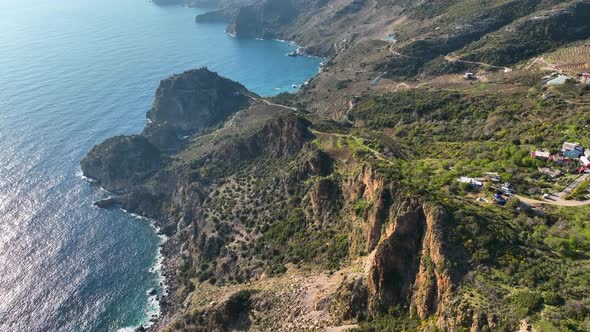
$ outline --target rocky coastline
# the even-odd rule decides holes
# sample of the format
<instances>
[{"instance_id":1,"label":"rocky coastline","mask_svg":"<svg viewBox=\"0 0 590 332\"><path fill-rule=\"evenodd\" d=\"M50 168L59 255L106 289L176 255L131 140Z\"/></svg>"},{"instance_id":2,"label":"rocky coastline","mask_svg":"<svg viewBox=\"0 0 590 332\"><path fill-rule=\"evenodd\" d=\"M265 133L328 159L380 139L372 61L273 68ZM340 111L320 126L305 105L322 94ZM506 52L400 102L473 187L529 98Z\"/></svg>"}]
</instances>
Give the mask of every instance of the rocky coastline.
<instances>
[{"instance_id":1,"label":"rocky coastline","mask_svg":"<svg viewBox=\"0 0 590 332\"><path fill-rule=\"evenodd\" d=\"M545 111L556 109L578 116L587 111L581 103L562 101L539 102L537 79L557 66L537 67L541 60L533 58L566 45L577 55L590 37L586 0L558 4L535 1L510 1L470 8L469 16L448 9L447 4L405 3L393 6L387 3L356 0L335 3L317 0L270 0L245 2L224 0L218 10L196 17L197 23L228 22L227 32L238 37L286 39L305 46L306 53L331 57L323 69L300 93L261 98L240 85L203 68L176 75L161 82L148 117L150 122L140 135L115 137L93 148L81 164L84 175L93 178L116 196L97 203L101 207L117 206L151 219L171 239L161 249L166 258L162 272L169 281L170 295L162 301L162 316L149 331L222 331L239 330L290 331L399 329L412 330L476 331L532 329L531 324L561 324L565 319L580 331L590 303L572 290L580 290L579 278L556 274L569 268L584 274L587 266L530 234L568 223L559 210L544 209L541 213L515 200L505 209L483 198L491 189L474 190L458 184L456 167L467 173L482 171L462 162L476 157L481 165L492 163L491 147L506 156L499 168L515 160L501 175L523 184L540 178L525 167L530 164L527 149L541 141L539 132L525 126L531 114L550 121L566 121ZM587 88L570 85L577 95L583 98ZM475 72L476 81L463 79L464 71ZM518 179L518 172L530 172L528 180ZM564 292L556 279L569 281ZM531 51L512 53L514 45ZM541 312L559 317L545 320ZM383 38L395 34L395 43Z\"/></svg>"},{"instance_id":2,"label":"rocky coastline","mask_svg":"<svg viewBox=\"0 0 590 332\"><path fill-rule=\"evenodd\" d=\"M228 80L204 68L173 76L161 82L157 92L154 105L147 115L150 121L141 135L119 136L108 140L92 149L80 164L83 176L94 181L112 195L95 203L98 208L120 208L129 213L136 214L149 219L158 230L158 235L163 235L170 239L160 246L161 253L164 257L161 273L166 281L167 294L174 294L178 289L176 274L178 263L178 240L174 236L175 231L171 227L169 216L156 209L144 207L154 202L152 197L144 201L149 194L139 187L166 163L167 156L183 148L186 143L182 138L224 121L231 114L226 111L236 112L249 105L256 95L248 91L241 85ZM166 318L176 312L180 303L169 296L160 296L161 316L150 319L151 326L147 330L156 331L165 324ZM146 330L145 326L139 327L138 331Z\"/></svg>"}]
</instances>

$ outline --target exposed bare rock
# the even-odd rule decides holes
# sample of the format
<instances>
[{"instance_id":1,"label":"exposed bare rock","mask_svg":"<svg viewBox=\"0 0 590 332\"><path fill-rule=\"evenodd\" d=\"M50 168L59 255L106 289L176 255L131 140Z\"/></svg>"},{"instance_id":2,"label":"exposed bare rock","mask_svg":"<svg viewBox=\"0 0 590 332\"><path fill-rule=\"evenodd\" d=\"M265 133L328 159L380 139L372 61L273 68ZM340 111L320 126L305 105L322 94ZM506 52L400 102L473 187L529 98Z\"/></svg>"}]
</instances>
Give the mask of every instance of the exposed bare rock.
<instances>
[{"instance_id":1,"label":"exposed bare rock","mask_svg":"<svg viewBox=\"0 0 590 332\"><path fill-rule=\"evenodd\" d=\"M332 314L341 319L346 320L356 319L358 315L362 316L366 314L368 302L368 292L366 278L362 277L359 277L352 280L345 279L338 288L331 304L330 310Z\"/></svg>"},{"instance_id":2,"label":"exposed bare rock","mask_svg":"<svg viewBox=\"0 0 590 332\"><path fill-rule=\"evenodd\" d=\"M453 283L447 267L447 259L445 255L442 225L445 219L445 211L426 205L420 205L416 207L411 207L404 213L398 215L395 219L391 233L378 245L368 277L369 297L370 308L373 312L386 311L390 308L398 306L405 308L414 307L418 315L422 318L438 315L442 316L441 311L450 299L453 289ZM442 325L446 323L442 318L438 324Z\"/></svg>"},{"instance_id":3,"label":"exposed bare rock","mask_svg":"<svg viewBox=\"0 0 590 332\"><path fill-rule=\"evenodd\" d=\"M422 209L418 208L401 215L396 218L392 234L377 246L373 264L369 273L369 292L371 297L372 311L385 311L396 306L409 307L412 289L419 268L422 240L425 230L425 217Z\"/></svg>"}]
</instances>

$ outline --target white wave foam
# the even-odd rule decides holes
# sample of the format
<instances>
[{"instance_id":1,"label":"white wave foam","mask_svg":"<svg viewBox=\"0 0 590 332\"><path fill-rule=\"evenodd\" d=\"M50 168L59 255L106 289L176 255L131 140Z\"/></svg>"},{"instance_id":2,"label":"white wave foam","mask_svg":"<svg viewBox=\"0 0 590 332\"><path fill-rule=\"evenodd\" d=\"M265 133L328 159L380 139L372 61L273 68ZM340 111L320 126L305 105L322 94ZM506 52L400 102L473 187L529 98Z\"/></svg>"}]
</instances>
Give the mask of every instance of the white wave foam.
<instances>
[{"instance_id":1,"label":"white wave foam","mask_svg":"<svg viewBox=\"0 0 590 332\"><path fill-rule=\"evenodd\" d=\"M76 176L77 177L81 179L90 183L96 183L97 181L97 180L84 176L83 172L80 166L78 166L78 168L75 174Z\"/></svg>"},{"instance_id":2,"label":"white wave foam","mask_svg":"<svg viewBox=\"0 0 590 332\"><path fill-rule=\"evenodd\" d=\"M162 273L162 269L165 257L162 252L162 246L167 242L168 238L165 234L162 234L160 228L156 225L154 220L128 211L124 209L121 209L132 217L144 221L148 221L150 225L158 236L159 240L158 248L155 261L148 271L156 275L157 283L156 293L151 295L152 289L148 290L148 300L144 309L144 319L139 325L130 327L125 327L118 330L117 332L132 332L140 326L147 328L153 325L155 320L161 316L161 307L160 300L168 295L168 289L165 277Z\"/></svg>"}]
</instances>

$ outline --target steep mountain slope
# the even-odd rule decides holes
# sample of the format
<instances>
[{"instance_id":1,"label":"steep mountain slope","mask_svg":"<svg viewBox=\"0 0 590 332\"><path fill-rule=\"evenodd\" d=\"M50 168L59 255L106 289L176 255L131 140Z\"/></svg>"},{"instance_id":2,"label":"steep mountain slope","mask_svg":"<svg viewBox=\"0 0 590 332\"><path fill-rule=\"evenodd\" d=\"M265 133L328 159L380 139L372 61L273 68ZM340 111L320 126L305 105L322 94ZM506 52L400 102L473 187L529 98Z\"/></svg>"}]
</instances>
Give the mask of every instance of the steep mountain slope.
<instances>
[{"instance_id":1,"label":"steep mountain slope","mask_svg":"<svg viewBox=\"0 0 590 332\"><path fill-rule=\"evenodd\" d=\"M564 190L575 178L578 164L531 158L530 151L546 150L557 156L564 139L588 145L590 87L578 81L578 72L590 70L588 1L489 0L485 1L456 0L432 2L369 0L224 1L222 10L196 18L200 22L227 19L229 32L242 37L288 38L303 44L309 52L332 56L320 72L301 92L263 99L241 86L205 69L179 74L161 83L148 118L152 121L141 135L113 138L94 148L82 162L83 172L117 194L99 206L118 206L155 219L170 239L165 248L171 291L164 308L165 315L151 330L176 331L311 331L315 330L396 331L585 331L590 329L590 224L590 206L537 205L547 193ZM524 199L510 198L505 205L492 204L505 181ZM456 179L469 176L486 183L480 189ZM561 85L545 84L560 73L571 77ZM585 183L570 196L586 198L589 184ZM566 175L554 178L547 171L557 169Z\"/></svg>"},{"instance_id":2,"label":"steep mountain slope","mask_svg":"<svg viewBox=\"0 0 590 332\"><path fill-rule=\"evenodd\" d=\"M116 189L121 194L100 205L117 205L154 219L172 239L166 244L168 280L172 282L164 317L156 327L177 331L277 330L292 331L348 327L383 330L471 329L514 330L523 319L544 326L564 326L572 330L584 330L588 293L583 276L590 266L584 255L588 239L578 239L577 254L559 251L557 242L543 243L543 233L559 238L582 227L560 210L544 210L543 216L534 210L475 205L454 185L454 175L470 167L445 158L450 144L482 145L490 135L511 146L516 136L527 140L535 126L519 125L497 137L495 129L482 130L513 101L515 95L475 96L467 89L462 94L433 90L407 91L388 96L361 98L349 114L357 128L324 120L253 96L246 109L237 104L222 111L231 114L220 129L196 132L176 152L152 153L156 148L141 136L111 139L95 148L81 164L85 175L97 178L107 188ZM528 106L528 112L549 120L545 105ZM196 86L208 86L219 77L207 73ZM210 109L198 103L190 106L194 112L208 114ZM527 166L517 160L514 173L528 174ZM578 114L585 108L564 105L562 111ZM214 87L222 94L233 90L234 84ZM170 93L176 95L186 89L177 84ZM457 168L452 172L439 165L452 164ZM194 74L190 71L173 79L185 79ZM475 131L460 131L468 122ZM397 124L398 129L391 134L390 125ZM473 160L498 157L483 155ZM159 90L167 88L165 80ZM173 127L184 133L186 128ZM588 215L585 209L577 214Z\"/></svg>"}]
</instances>

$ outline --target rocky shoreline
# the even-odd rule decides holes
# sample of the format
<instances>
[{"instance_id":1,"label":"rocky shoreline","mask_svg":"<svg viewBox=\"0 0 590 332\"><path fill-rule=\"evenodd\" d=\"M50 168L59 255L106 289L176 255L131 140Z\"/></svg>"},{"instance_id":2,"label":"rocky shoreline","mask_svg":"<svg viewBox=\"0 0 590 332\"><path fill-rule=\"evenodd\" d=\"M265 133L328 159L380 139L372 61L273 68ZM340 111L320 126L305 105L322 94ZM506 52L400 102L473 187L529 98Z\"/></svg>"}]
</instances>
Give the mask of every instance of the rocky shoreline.
<instances>
[{"instance_id":1,"label":"rocky shoreline","mask_svg":"<svg viewBox=\"0 0 590 332\"><path fill-rule=\"evenodd\" d=\"M527 109L555 120L544 108L560 107L575 114L581 110L564 104L541 104L533 97L538 86L531 82L540 72L520 68L499 74L481 59L511 65L529 56L563 45L563 30L575 30L574 40L590 37L585 0L562 6L513 1L475 10L477 15L446 16L446 7L423 10L422 3L401 8L360 0L345 2L334 8L315 0L264 1L235 6L227 32L236 36L296 40L314 54L334 55L325 68L301 93L263 99L237 84L203 68L179 74L161 82L148 117L150 122L140 135L114 137L94 148L82 162L83 172L118 195L97 204L103 207L118 205L129 211L157 220L157 225L170 239L163 247L163 274L170 282L170 295L161 301L162 315L149 331L223 331L236 330L309 331L381 326L386 331L403 327L407 330L514 330L522 319L537 319L545 299L552 313L566 303L559 287L550 289L514 264L528 264L527 271L543 264L543 276L568 264L548 244L528 236L540 223L550 227L559 220L530 215L521 206L509 210L471 200L475 194L457 185L455 167L476 173L461 160L477 158L453 147L475 146L486 152L493 141L498 151L525 151L523 160L529 145L539 143L537 130L524 144L510 126ZM461 72L470 69L487 76L483 84L462 78ZM512 42L536 49L533 53L510 53ZM527 165L517 162L504 171L512 178ZM584 314L582 297L568 294ZM225 16L218 12L201 18L204 22ZM381 40L394 32L396 43ZM322 36L315 34L318 26L326 27ZM534 306L521 308L522 302L535 302ZM486 157L483 165L498 167ZM371 20L372 25L353 25ZM554 282L565 276L552 275ZM534 28L542 21L543 31Z\"/></svg>"},{"instance_id":2,"label":"rocky shoreline","mask_svg":"<svg viewBox=\"0 0 590 332\"><path fill-rule=\"evenodd\" d=\"M220 77L204 68L183 73L162 81L156 95L154 106L147 114L150 121L141 135L121 136L110 139L92 149L81 163L82 176L92 180L113 195L94 204L100 208L122 208L125 212L147 218L155 227L159 236L165 235L169 240L160 245L160 252L163 257L161 275L165 281L166 295L159 298L161 313L157 318L150 318L151 327L138 327L138 331L144 330L153 331L159 330L177 310L180 304L174 297L179 288L176 273L178 266L180 244L175 236L175 230L170 226L177 223L169 219L174 217L170 216L155 208L147 208L148 205L155 203L153 199L144 200L150 195L141 184L157 171L167 159L166 155L182 149L185 143L179 138L213 125L227 118L230 114L248 106L256 95L248 91L241 85ZM185 93L187 88L192 89L197 96ZM195 107L199 113L194 115ZM191 102L195 105L184 105ZM176 103L182 99L184 103Z\"/></svg>"},{"instance_id":3,"label":"rocky shoreline","mask_svg":"<svg viewBox=\"0 0 590 332\"><path fill-rule=\"evenodd\" d=\"M178 308L178 304L171 301L170 294L174 294L178 289L178 285L176 282L176 278L177 260L174 255L175 249L178 245L173 238L168 237L168 240L164 243L160 245L160 253L163 257L162 264L160 272L166 283L160 287L165 287L166 293L159 297L160 315L150 322L154 324L143 330L146 331L157 331L166 325L167 321L166 318L172 317ZM161 224L160 227L164 226L163 223L155 222L156 225ZM168 236L160 231L159 235ZM135 330L137 331L141 331L141 327Z\"/></svg>"}]
</instances>

